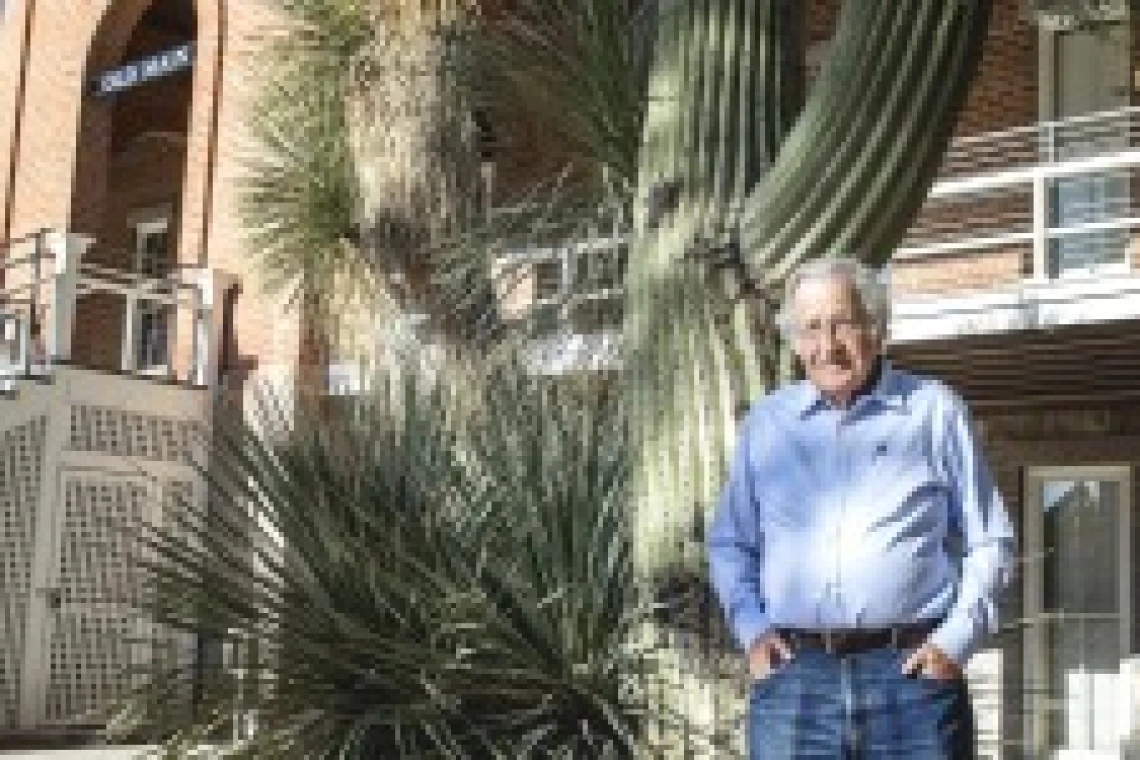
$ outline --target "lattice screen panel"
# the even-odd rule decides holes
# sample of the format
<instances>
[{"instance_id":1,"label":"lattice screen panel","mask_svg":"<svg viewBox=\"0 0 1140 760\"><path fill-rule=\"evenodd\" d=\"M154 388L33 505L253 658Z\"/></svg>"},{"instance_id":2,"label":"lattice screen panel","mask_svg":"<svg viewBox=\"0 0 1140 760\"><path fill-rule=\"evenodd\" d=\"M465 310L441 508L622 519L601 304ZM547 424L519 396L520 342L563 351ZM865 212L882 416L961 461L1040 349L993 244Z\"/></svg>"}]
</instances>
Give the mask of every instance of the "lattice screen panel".
<instances>
[{"instance_id":1,"label":"lattice screen panel","mask_svg":"<svg viewBox=\"0 0 1140 760\"><path fill-rule=\"evenodd\" d=\"M128 412L120 409L77 404L71 408L71 431L69 448L74 451L84 451L190 464L194 440L199 428L196 422L155 415Z\"/></svg>"},{"instance_id":2,"label":"lattice screen panel","mask_svg":"<svg viewBox=\"0 0 1140 760\"><path fill-rule=\"evenodd\" d=\"M181 479L168 479L164 482L163 491L162 516L163 522L169 524L170 519L177 516L186 510L189 505L197 506L194 501L195 491L193 481Z\"/></svg>"},{"instance_id":3,"label":"lattice screen panel","mask_svg":"<svg viewBox=\"0 0 1140 760\"><path fill-rule=\"evenodd\" d=\"M128 669L136 659L140 627L133 616L104 614L85 610L69 614L56 615L50 642L50 665L46 717L49 722L68 722L105 708L124 695L131 684L131 674Z\"/></svg>"},{"instance_id":4,"label":"lattice screen panel","mask_svg":"<svg viewBox=\"0 0 1140 760\"><path fill-rule=\"evenodd\" d=\"M148 488L144 482L92 474L82 476L68 475L66 479L64 517L61 530L56 577L62 604L129 604L134 602L141 577L133 561L129 537L125 531L141 522L149 497Z\"/></svg>"},{"instance_id":5,"label":"lattice screen panel","mask_svg":"<svg viewBox=\"0 0 1140 760\"><path fill-rule=\"evenodd\" d=\"M130 537L123 529L138 525L147 515L151 492L144 480L98 473L66 474L65 479L63 513L55 571L59 597L59 611L55 614L50 649L47 714L48 721L67 720L104 707L131 685L128 669L137 659L132 642L143 629L131 611L131 604L138 598L143 578Z\"/></svg>"},{"instance_id":6,"label":"lattice screen panel","mask_svg":"<svg viewBox=\"0 0 1140 760\"><path fill-rule=\"evenodd\" d=\"M20 693L22 685L23 647L27 608L26 602L10 598L0 602L0 728L16 728L18 723L20 703Z\"/></svg>"},{"instance_id":7,"label":"lattice screen panel","mask_svg":"<svg viewBox=\"0 0 1140 760\"><path fill-rule=\"evenodd\" d=\"M0 432L0 727L16 727L22 679L23 641L31 582L31 570L42 473L46 417L39 417L24 425Z\"/></svg>"}]
</instances>

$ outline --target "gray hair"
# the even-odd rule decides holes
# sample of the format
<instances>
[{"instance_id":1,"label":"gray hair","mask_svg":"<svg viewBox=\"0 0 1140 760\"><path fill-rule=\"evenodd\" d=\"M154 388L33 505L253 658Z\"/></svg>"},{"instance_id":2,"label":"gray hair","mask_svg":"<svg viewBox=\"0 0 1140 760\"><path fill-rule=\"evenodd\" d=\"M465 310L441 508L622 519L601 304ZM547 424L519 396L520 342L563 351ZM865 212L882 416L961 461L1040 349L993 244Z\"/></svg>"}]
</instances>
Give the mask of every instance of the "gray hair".
<instances>
[{"instance_id":1,"label":"gray hair","mask_svg":"<svg viewBox=\"0 0 1140 760\"><path fill-rule=\"evenodd\" d=\"M776 319L781 333L789 338L793 327L790 311L796 291L803 282L838 279L843 280L851 284L864 315L880 340L886 340L890 313L889 288L883 276L876 270L851 257L844 256L812 260L802 264L793 271L786 280L784 299Z\"/></svg>"}]
</instances>

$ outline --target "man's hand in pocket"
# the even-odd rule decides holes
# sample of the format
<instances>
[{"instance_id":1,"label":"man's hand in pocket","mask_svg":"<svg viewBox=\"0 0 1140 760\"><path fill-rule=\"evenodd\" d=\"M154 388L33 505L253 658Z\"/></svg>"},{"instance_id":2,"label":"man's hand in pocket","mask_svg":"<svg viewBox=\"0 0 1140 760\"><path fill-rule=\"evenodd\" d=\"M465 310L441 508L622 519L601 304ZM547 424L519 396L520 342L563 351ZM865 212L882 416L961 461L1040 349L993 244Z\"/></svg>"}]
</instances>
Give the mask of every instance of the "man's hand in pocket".
<instances>
[{"instance_id":1,"label":"man's hand in pocket","mask_svg":"<svg viewBox=\"0 0 1140 760\"><path fill-rule=\"evenodd\" d=\"M903 666L903 674L908 675L917 675L942 681L954 680L962 677L962 671L960 666L933 644L927 643L912 654Z\"/></svg>"},{"instance_id":2,"label":"man's hand in pocket","mask_svg":"<svg viewBox=\"0 0 1140 760\"><path fill-rule=\"evenodd\" d=\"M777 632L771 632L753 642L749 649L748 658L750 672L753 680L760 680L769 676L773 670L793 658L792 650Z\"/></svg>"}]
</instances>

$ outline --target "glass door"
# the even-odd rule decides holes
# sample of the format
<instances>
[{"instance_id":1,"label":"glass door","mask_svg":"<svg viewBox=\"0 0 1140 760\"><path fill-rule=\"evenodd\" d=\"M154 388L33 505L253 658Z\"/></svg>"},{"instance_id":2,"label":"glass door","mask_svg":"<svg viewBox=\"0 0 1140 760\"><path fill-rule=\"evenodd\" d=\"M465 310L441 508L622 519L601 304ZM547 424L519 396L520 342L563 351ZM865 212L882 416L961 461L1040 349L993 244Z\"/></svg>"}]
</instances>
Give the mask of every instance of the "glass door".
<instances>
[{"instance_id":1,"label":"glass door","mask_svg":"<svg viewBox=\"0 0 1140 760\"><path fill-rule=\"evenodd\" d=\"M1025 681L1028 698L1027 735L1033 743L1035 757L1106 759L1120 760L1122 743L1132 726L1127 658L1131 632L1130 503L1131 481L1128 467L1095 468L1034 468L1027 476L1026 529L1028 556L1024 581L1028 624Z\"/></svg>"},{"instance_id":2,"label":"glass door","mask_svg":"<svg viewBox=\"0 0 1140 760\"><path fill-rule=\"evenodd\" d=\"M138 304L137 322L135 328L135 369L145 373L161 373L167 371L169 364L169 327L173 316L169 306L159 300L140 298ZM135 225L135 273L142 277L142 282L160 295L167 296L171 294L171 290L163 281L170 275L169 218L160 218L152 221L142 222Z\"/></svg>"}]
</instances>

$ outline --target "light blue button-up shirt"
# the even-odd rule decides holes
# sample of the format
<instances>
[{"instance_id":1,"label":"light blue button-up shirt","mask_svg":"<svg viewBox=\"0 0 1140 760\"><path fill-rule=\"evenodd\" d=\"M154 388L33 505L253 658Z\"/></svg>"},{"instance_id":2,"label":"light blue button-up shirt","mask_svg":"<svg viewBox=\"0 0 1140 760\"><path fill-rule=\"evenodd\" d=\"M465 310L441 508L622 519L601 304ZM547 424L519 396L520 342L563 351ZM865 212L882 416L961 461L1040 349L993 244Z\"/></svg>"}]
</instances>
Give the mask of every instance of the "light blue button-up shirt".
<instances>
[{"instance_id":1,"label":"light blue button-up shirt","mask_svg":"<svg viewBox=\"0 0 1140 760\"><path fill-rule=\"evenodd\" d=\"M774 391L756 403L743 424L731 468L709 535L712 581L738 641L746 652L753 641L776 627L823 628L877 628L893 624L942 620L929 641L962 664L996 625L995 597L1010 580L1016 541L1005 509L980 451L965 403L944 384L895 369L884 360L876 383L847 409L833 408L807 380Z\"/></svg>"}]
</instances>

